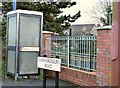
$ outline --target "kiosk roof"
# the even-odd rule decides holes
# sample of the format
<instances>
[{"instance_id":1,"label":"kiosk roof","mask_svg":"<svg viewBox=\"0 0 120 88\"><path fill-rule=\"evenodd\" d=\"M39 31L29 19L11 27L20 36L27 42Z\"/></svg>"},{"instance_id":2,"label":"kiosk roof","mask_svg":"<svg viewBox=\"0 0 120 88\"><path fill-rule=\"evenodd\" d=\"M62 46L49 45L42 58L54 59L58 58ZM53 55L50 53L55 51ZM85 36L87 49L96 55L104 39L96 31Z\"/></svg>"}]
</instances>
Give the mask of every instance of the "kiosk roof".
<instances>
[{"instance_id":1,"label":"kiosk roof","mask_svg":"<svg viewBox=\"0 0 120 88\"><path fill-rule=\"evenodd\" d=\"M35 11L23 10L14 10L16 11L11 11L6 14L8 15L18 13L30 14L37 15L44 15L42 14L44 13Z\"/></svg>"}]
</instances>

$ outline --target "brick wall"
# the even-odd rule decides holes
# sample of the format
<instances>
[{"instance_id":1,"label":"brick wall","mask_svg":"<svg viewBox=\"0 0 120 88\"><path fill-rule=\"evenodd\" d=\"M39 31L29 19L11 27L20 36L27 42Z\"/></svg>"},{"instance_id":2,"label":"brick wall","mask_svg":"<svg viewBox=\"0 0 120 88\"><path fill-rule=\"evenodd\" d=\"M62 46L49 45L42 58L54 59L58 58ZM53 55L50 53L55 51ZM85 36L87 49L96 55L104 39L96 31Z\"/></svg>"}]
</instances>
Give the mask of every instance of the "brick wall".
<instances>
[{"instance_id":1,"label":"brick wall","mask_svg":"<svg viewBox=\"0 0 120 88\"><path fill-rule=\"evenodd\" d=\"M96 72L88 72L75 69L71 68L69 68L62 66L61 68L61 72L59 74L59 79L68 81L69 82L73 83L80 86L96 86ZM54 77L55 77L55 72L51 71L48 71L47 69L47 76Z\"/></svg>"},{"instance_id":2,"label":"brick wall","mask_svg":"<svg viewBox=\"0 0 120 88\"><path fill-rule=\"evenodd\" d=\"M97 67L96 72L91 72L83 71L71 68L69 68L62 66L61 68L61 72L59 74L59 79L65 80L76 84L80 86L110 86L110 60L111 62L110 56L111 34L111 28L107 27L103 27L101 28L102 27L98 28L97 33L97 57L96 61L97 63ZM55 72L51 71L48 71L47 69L47 76L55 77ZM45 44L45 42L44 41L46 40L43 40L43 47L46 47L44 46ZM45 39L44 37L43 39Z\"/></svg>"},{"instance_id":3,"label":"brick wall","mask_svg":"<svg viewBox=\"0 0 120 88\"><path fill-rule=\"evenodd\" d=\"M111 45L110 47L111 43L111 30L109 27L108 29L104 28L105 29L99 28L97 32L97 61L96 59L97 63L97 69L96 70L97 74L96 72L97 76L97 86L110 86L110 61L111 63L110 55L110 51L111 47L110 49Z\"/></svg>"}]
</instances>

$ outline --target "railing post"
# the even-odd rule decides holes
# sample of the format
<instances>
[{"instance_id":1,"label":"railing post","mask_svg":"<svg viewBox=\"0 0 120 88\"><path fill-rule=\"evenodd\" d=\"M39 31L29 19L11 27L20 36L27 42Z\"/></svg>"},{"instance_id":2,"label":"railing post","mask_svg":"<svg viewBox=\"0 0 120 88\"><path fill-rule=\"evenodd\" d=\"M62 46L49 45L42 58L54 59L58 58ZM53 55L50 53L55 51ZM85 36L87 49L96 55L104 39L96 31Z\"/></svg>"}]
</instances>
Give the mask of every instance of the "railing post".
<instances>
[{"instance_id":1,"label":"railing post","mask_svg":"<svg viewBox=\"0 0 120 88\"><path fill-rule=\"evenodd\" d=\"M68 55L67 62L67 66L69 69L69 48L70 50L69 46L70 48L69 44L70 46L69 42L70 44L69 39L69 35L67 40L68 42L68 53L67 51Z\"/></svg>"},{"instance_id":2,"label":"railing post","mask_svg":"<svg viewBox=\"0 0 120 88\"><path fill-rule=\"evenodd\" d=\"M69 65L71 62L70 63L71 58L71 42L70 38L72 29L70 27L69 32Z\"/></svg>"},{"instance_id":3,"label":"railing post","mask_svg":"<svg viewBox=\"0 0 120 88\"><path fill-rule=\"evenodd\" d=\"M92 72L92 69L91 71L92 67L92 57L93 45L93 39L92 41L93 37L92 36L91 43L91 49L90 53L91 51L90 56L90 72Z\"/></svg>"}]
</instances>

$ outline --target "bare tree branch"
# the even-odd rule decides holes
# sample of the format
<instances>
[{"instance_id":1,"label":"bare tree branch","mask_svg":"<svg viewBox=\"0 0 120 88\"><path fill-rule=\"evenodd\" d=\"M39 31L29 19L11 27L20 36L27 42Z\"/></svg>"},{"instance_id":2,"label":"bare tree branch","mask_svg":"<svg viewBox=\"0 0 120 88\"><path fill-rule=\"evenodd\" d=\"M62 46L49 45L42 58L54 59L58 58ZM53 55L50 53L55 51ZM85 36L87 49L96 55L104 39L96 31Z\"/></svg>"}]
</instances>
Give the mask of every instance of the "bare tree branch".
<instances>
[{"instance_id":1,"label":"bare tree branch","mask_svg":"<svg viewBox=\"0 0 120 88\"><path fill-rule=\"evenodd\" d=\"M110 5L112 5L110 1L111 0L107 1L109 0L98 0L100 1L95 3L97 4L91 8L91 10L87 12L88 11L85 11L86 13L87 14L93 19L99 22L105 24L103 25L109 24L108 21L109 23L108 19L109 20L108 16L109 18L108 14L109 16L110 7L113 7ZM112 10L112 9L111 8L111 10ZM104 19L104 20L103 21L103 19Z\"/></svg>"}]
</instances>

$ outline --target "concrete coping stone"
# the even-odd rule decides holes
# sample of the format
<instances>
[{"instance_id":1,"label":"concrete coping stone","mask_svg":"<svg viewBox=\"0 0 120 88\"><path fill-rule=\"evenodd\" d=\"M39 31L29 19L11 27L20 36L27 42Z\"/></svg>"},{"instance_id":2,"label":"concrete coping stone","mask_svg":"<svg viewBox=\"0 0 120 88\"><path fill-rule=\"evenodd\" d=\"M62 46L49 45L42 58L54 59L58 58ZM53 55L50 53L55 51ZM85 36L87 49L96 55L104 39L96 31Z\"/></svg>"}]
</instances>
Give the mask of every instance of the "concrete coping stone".
<instances>
[{"instance_id":1,"label":"concrete coping stone","mask_svg":"<svg viewBox=\"0 0 120 88\"><path fill-rule=\"evenodd\" d=\"M46 34L49 33L47 34L52 34L54 32L46 31L42 31L42 33Z\"/></svg>"},{"instance_id":2,"label":"concrete coping stone","mask_svg":"<svg viewBox=\"0 0 120 88\"><path fill-rule=\"evenodd\" d=\"M70 68L64 67L66 66L60 66L63 68L69 69L70 70L79 72L87 74L95 75L96 77L96 72L91 72L83 71L78 69Z\"/></svg>"},{"instance_id":3,"label":"concrete coping stone","mask_svg":"<svg viewBox=\"0 0 120 88\"><path fill-rule=\"evenodd\" d=\"M104 26L95 28L98 30L109 30L113 27L110 25L108 26Z\"/></svg>"}]
</instances>

